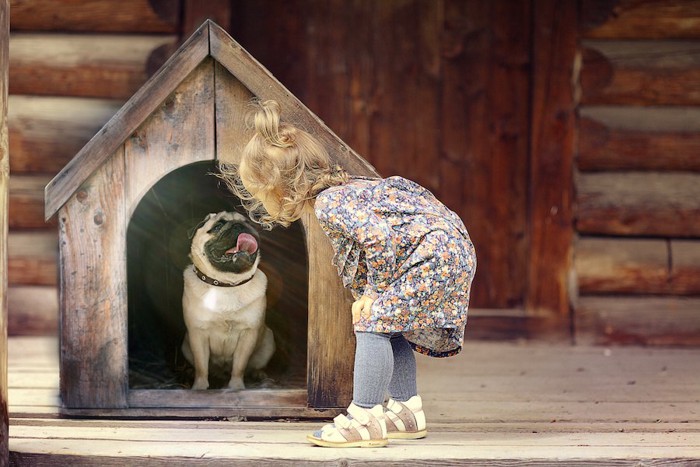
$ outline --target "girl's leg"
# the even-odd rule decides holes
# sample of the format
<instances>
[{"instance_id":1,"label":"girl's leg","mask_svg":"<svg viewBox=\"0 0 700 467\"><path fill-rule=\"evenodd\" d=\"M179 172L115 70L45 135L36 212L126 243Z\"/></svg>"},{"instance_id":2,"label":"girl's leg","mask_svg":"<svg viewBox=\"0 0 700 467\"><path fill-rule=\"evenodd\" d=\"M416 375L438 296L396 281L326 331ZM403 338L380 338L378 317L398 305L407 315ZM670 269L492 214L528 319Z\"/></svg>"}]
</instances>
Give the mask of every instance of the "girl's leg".
<instances>
[{"instance_id":1,"label":"girl's leg","mask_svg":"<svg viewBox=\"0 0 700 467\"><path fill-rule=\"evenodd\" d=\"M393 354L393 359L394 363L393 372L389 387L389 394L392 399L402 402L406 402L412 397L417 395L416 370L416 362L413 350L407 340L400 334L395 334L390 338Z\"/></svg>"},{"instance_id":2,"label":"girl's leg","mask_svg":"<svg viewBox=\"0 0 700 467\"><path fill-rule=\"evenodd\" d=\"M394 366L394 356L389 334L362 332L356 332L356 349L354 367L353 404L365 408L371 408L384 402L392 377Z\"/></svg>"}]
</instances>

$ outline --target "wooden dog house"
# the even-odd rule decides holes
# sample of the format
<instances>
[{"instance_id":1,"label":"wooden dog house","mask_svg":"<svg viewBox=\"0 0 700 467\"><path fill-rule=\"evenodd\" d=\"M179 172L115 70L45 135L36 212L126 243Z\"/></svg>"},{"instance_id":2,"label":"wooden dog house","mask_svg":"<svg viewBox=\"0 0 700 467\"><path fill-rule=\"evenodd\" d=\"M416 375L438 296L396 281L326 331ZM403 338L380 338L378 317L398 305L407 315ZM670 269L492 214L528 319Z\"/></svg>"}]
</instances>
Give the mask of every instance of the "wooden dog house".
<instances>
[{"instance_id":1,"label":"wooden dog house","mask_svg":"<svg viewBox=\"0 0 700 467\"><path fill-rule=\"evenodd\" d=\"M285 320L279 325L281 334L291 323L305 327L304 336L288 333L295 341L286 343L288 362L301 362L305 373L297 385L284 383L235 392L214 389L205 391L136 385L130 377L133 349L159 345L178 336L151 340L147 331L169 329L173 314L163 319L162 310L177 313L177 278L183 257L169 258L177 248L163 245L174 238L162 233L187 230L187 222L235 204L233 196L225 193L211 174L217 160L233 161L250 135L243 122L252 98L277 99L287 117L317 136L335 159L355 175L376 175L374 169L346 145L220 27L208 20L183 44L165 65L136 93L45 188L45 217L58 216L60 263L60 393L66 415L145 416L325 416L350 403L354 344L349 310L352 298L342 286L331 263L332 249L313 218L304 218L287 231L276 229L263 237L262 250L277 311ZM144 320L149 303L159 310ZM300 305L305 309L285 314L286 308ZM149 285L156 283L156 292L154 298Z\"/></svg>"}]
</instances>

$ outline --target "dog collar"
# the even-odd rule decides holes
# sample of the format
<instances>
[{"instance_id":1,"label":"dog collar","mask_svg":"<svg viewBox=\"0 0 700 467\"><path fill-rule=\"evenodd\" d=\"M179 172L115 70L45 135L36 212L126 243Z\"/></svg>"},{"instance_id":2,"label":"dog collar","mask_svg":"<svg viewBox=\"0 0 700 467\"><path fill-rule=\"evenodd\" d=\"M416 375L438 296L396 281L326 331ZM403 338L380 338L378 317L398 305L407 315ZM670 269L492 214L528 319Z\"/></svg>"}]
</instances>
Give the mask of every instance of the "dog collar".
<instances>
[{"instance_id":1,"label":"dog collar","mask_svg":"<svg viewBox=\"0 0 700 467\"><path fill-rule=\"evenodd\" d=\"M242 281L236 283L232 283L222 282L208 276L202 272L195 266L193 264L193 270L196 276L202 281L210 285L221 287L234 287L242 285L248 282L253 279L254 275Z\"/></svg>"}]
</instances>

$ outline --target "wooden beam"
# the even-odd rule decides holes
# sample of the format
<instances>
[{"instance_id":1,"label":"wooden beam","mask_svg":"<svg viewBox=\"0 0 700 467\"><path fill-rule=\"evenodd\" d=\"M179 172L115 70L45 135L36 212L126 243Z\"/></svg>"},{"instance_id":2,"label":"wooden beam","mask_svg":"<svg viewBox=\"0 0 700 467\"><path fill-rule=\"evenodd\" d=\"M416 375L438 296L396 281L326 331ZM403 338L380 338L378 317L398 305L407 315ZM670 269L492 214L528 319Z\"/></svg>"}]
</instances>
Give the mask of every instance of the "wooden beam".
<instances>
[{"instance_id":1,"label":"wooden beam","mask_svg":"<svg viewBox=\"0 0 700 467\"><path fill-rule=\"evenodd\" d=\"M82 0L78 2L71 0L33 0L29 2L21 0L10 0L12 10L11 25L13 31L53 31L98 32L157 33L177 33L181 0L158 1L148 0L122 0L115 2L100 0Z\"/></svg>"},{"instance_id":2,"label":"wooden beam","mask_svg":"<svg viewBox=\"0 0 700 467\"><path fill-rule=\"evenodd\" d=\"M56 230L46 230L18 231L9 233L7 241L8 259L8 285L41 285L56 286L58 275L57 269L58 241Z\"/></svg>"},{"instance_id":3,"label":"wooden beam","mask_svg":"<svg viewBox=\"0 0 700 467\"><path fill-rule=\"evenodd\" d=\"M674 38L691 39L700 38L700 4L695 0L643 0L619 0L615 1L581 0L581 28L583 37L599 39L670 39Z\"/></svg>"},{"instance_id":4,"label":"wooden beam","mask_svg":"<svg viewBox=\"0 0 700 467\"><path fill-rule=\"evenodd\" d=\"M172 49L176 36L151 36L40 34L17 33L12 35L10 46L11 55L10 74L10 93L29 95L52 95L128 99L149 77L149 65L155 55L157 60L160 48Z\"/></svg>"},{"instance_id":5,"label":"wooden beam","mask_svg":"<svg viewBox=\"0 0 700 467\"><path fill-rule=\"evenodd\" d=\"M669 263L669 246L667 241L662 239L637 239L597 238L583 237L576 243L575 256L575 265L580 294L601 293L657 294L668 292L668 284L670 276Z\"/></svg>"},{"instance_id":6,"label":"wooden beam","mask_svg":"<svg viewBox=\"0 0 700 467\"><path fill-rule=\"evenodd\" d=\"M8 304L8 335L13 336L25 335L42 336L57 336L59 331L58 292L57 287L39 286L20 286L10 285L7 290Z\"/></svg>"},{"instance_id":7,"label":"wooden beam","mask_svg":"<svg viewBox=\"0 0 700 467\"><path fill-rule=\"evenodd\" d=\"M671 173L643 172L631 172L627 173L586 173L577 178L577 195L576 226L579 232L591 234L645 236L694 237L700 236L700 173L676 172Z\"/></svg>"},{"instance_id":8,"label":"wooden beam","mask_svg":"<svg viewBox=\"0 0 700 467\"><path fill-rule=\"evenodd\" d=\"M56 221L52 219L48 224L44 219L43 204L43 190L49 180L47 176L13 175L9 182L9 189L10 193L9 202L9 227L12 229L46 229L47 227L56 225Z\"/></svg>"},{"instance_id":9,"label":"wooden beam","mask_svg":"<svg viewBox=\"0 0 700 467\"><path fill-rule=\"evenodd\" d=\"M57 174L119 109L121 105L121 101L67 97L20 96L10 96L8 118L11 157L10 168L14 175L26 173Z\"/></svg>"},{"instance_id":10,"label":"wooden beam","mask_svg":"<svg viewBox=\"0 0 700 467\"><path fill-rule=\"evenodd\" d=\"M8 361L7 332L8 310L7 290L8 286L7 249L9 189L9 151L7 121L8 105L9 53L10 9L8 0L0 0L0 465L4 466L9 465L8 375Z\"/></svg>"},{"instance_id":11,"label":"wooden beam","mask_svg":"<svg viewBox=\"0 0 700 467\"><path fill-rule=\"evenodd\" d=\"M631 170L684 171L700 171L700 158L696 156L700 151L700 109L693 107L675 107L655 108L594 106L580 108L579 143L577 162L580 171Z\"/></svg>"},{"instance_id":12,"label":"wooden beam","mask_svg":"<svg viewBox=\"0 0 700 467\"><path fill-rule=\"evenodd\" d=\"M525 308L530 312L551 314L565 322L569 312L568 279L572 264L571 253L573 233L572 220L572 188L575 116L575 98L573 92L575 57L577 46L577 7L575 2L560 2L553 0L534 0L534 21L532 106L531 113L532 117L530 175L530 207L528 288Z\"/></svg>"},{"instance_id":13,"label":"wooden beam","mask_svg":"<svg viewBox=\"0 0 700 467\"><path fill-rule=\"evenodd\" d=\"M590 344L603 345L616 344L686 346L700 346L700 300L696 297L689 298L667 297L625 297L583 297L578 300L575 309L575 339L577 344Z\"/></svg>"},{"instance_id":14,"label":"wooden beam","mask_svg":"<svg viewBox=\"0 0 700 467\"><path fill-rule=\"evenodd\" d=\"M695 295L700 294L700 241L695 239L685 240L651 239L600 237L583 237L576 243L575 264L580 294L609 294L613 293L633 295Z\"/></svg>"},{"instance_id":15,"label":"wooden beam","mask_svg":"<svg viewBox=\"0 0 700 467\"><path fill-rule=\"evenodd\" d=\"M632 105L636 106L683 105L692 106L700 104L700 90L697 85L700 75L700 45L695 41L585 41L584 46L581 79L581 100L584 105Z\"/></svg>"}]
</instances>

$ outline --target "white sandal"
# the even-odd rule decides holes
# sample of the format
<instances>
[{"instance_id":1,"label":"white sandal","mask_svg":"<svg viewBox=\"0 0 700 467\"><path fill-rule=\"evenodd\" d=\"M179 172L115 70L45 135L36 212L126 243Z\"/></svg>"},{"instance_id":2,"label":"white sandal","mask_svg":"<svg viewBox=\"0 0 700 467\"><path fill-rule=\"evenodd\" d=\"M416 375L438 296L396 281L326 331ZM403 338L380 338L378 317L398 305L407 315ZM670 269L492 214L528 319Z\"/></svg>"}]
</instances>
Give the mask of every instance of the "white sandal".
<instances>
[{"instance_id":1,"label":"white sandal","mask_svg":"<svg viewBox=\"0 0 700 467\"><path fill-rule=\"evenodd\" d=\"M341 414L334 418L334 423L325 425L322 429L307 436L308 441L316 445L326 447L380 447L388 445L387 429L384 417L384 409L380 404L370 409L363 408L351 403L347 410L348 416Z\"/></svg>"},{"instance_id":2,"label":"white sandal","mask_svg":"<svg viewBox=\"0 0 700 467\"><path fill-rule=\"evenodd\" d=\"M389 439L417 439L424 438L427 434L426 422L425 415L422 408L422 400L420 396L416 395L405 402L400 402L389 398L385 415L385 421Z\"/></svg>"}]
</instances>

